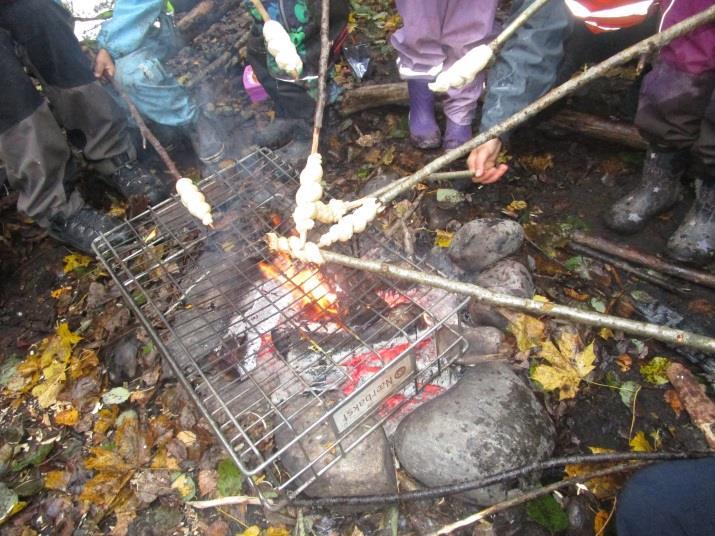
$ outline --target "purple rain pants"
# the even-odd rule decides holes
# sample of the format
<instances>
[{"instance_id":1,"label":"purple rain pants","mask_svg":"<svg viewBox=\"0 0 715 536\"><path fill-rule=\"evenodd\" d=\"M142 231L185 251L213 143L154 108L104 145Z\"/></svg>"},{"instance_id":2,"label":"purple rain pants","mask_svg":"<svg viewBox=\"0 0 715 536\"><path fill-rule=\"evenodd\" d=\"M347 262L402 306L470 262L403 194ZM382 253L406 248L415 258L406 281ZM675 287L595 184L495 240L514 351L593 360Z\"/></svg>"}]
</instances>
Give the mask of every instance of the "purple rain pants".
<instances>
[{"instance_id":1,"label":"purple rain pants","mask_svg":"<svg viewBox=\"0 0 715 536\"><path fill-rule=\"evenodd\" d=\"M433 80L442 69L449 67L469 50L491 39L498 0L396 0L396 6L403 20L403 26L391 37L391 43L398 53L398 64L400 75L403 79L420 79ZM483 72L470 84L461 89L449 91L444 107L445 116L458 125L471 125L484 82Z\"/></svg>"},{"instance_id":2,"label":"purple rain pants","mask_svg":"<svg viewBox=\"0 0 715 536\"><path fill-rule=\"evenodd\" d=\"M674 41L663 49L652 70L644 79L641 89L635 124L650 143L666 148L691 150L704 167L710 177L715 177L715 24L709 24ZM710 6L712 0L671 0L661 7L665 13L662 28L666 28Z\"/></svg>"}]
</instances>

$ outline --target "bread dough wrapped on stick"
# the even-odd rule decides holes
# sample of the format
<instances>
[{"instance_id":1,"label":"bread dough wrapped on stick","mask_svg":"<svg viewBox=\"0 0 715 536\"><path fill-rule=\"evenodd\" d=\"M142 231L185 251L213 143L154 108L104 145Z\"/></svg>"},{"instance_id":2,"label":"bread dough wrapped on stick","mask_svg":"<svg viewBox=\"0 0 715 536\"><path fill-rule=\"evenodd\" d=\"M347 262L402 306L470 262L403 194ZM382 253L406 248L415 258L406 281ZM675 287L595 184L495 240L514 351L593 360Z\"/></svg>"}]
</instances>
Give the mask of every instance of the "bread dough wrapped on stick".
<instances>
[{"instance_id":1,"label":"bread dough wrapped on stick","mask_svg":"<svg viewBox=\"0 0 715 536\"><path fill-rule=\"evenodd\" d=\"M263 35L268 52L273 56L279 68L284 71L291 74L296 79L299 77L303 67L302 61L289 35L280 23L274 20L269 20L264 22L263 29Z\"/></svg>"},{"instance_id":2,"label":"bread dough wrapped on stick","mask_svg":"<svg viewBox=\"0 0 715 536\"><path fill-rule=\"evenodd\" d=\"M308 157L306 165L300 175L300 186L296 194L296 207L293 213L293 219L301 241L305 243L308 231L314 227L316 221L324 223L335 223L346 213L345 202L338 200L332 200L327 204L320 201L323 191L321 182L323 177L322 158L319 153L314 153Z\"/></svg>"},{"instance_id":3,"label":"bread dough wrapped on stick","mask_svg":"<svg viewBox=\"0 0 715 536\"><path fill-rule=\"evenodd\" d=\"M204 225L209 226L213 225L213 218L211 212L211 207L206 201L205 197L191 179L187 178L181 178L176 183L176 190L179 195L181 203L185 206L189 213L201 220Z\"/></svg>"},{"instance_id":4,"label":"bread dough wrapped on stick","mask_svg":"<svg viewBox=\"0 0 715 536\"><path fill-rule=\"evenodd\" d=\"M444 93L453 88L458 89L463 87L472 82L481 71L488 66L494 55L492 48L488 45L482 44L470 50L450 67L439 74L434 82L427 84L432 91Z\"/></svg>"},{"instance_id":5,"label":"bread dough wrapped on stick","mask_svg":"<svg viewBox=\"0 0 715 536\"><path fill-rule=\"evenodd\" d=\"M293 236L286 238L273 233L267 233L265 237L269 249L277 252L286 253L303 262L314 263L319 265L324 263L324 259L320 253L318 246L314 242L302 243L298 237Z\"/></svg>"},{"instance_id":6,"label":"bread dough wrapped on stick","mask_svg":"<svg viewBox=\"0 0 715 536\"><path fill-rule=\"evenodd\" d=\"M369 223L373 221L380 209L379 201L375 198L367 198L362 205L353 212L344 216L335 224L331 226L327 233L322 236L318 242L318 247L326 247L338 241L347 241L356 233L364 231Z\"/></svg>"}]
</instances>

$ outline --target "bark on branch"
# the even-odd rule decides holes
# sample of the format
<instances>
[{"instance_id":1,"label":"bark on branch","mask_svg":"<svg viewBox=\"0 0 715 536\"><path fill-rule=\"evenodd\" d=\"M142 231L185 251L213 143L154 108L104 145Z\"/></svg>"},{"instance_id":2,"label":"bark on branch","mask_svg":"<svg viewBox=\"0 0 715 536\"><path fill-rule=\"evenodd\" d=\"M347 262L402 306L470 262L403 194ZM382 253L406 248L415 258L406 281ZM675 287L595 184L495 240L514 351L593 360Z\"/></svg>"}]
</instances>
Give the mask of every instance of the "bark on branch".
<instances>
[{"instance_id":1,"label":"bark on branch","mask_svg":"<svg viewBox=\"0 0 715 536\"><path fill-rule=\"evenodd\" d=\"M311 154L317 153L319 148L320 133L322 128L324 112L327 98L327 90L326 86L328 66L330 50L329 31L330 9L330 4L329 0L321 0L321 19L320 30L321 48L319 62L318 93L318 99L316 103L311 150Z\"/></svg>"}]
</instances>

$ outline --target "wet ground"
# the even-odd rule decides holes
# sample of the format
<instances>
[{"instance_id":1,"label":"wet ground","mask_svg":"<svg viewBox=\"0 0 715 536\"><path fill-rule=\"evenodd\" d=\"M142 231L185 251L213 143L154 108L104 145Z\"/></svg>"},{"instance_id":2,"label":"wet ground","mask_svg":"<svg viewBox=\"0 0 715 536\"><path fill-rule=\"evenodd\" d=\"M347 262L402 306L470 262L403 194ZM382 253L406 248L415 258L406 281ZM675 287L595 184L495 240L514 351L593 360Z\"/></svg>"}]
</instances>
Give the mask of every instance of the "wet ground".
<instances>
[{"instance_id":1,"label":"wet ground","mask_svg":"<svg viewBox=\"0 0 715 536\"><path fill-rule=\"evenodd\" d=\"M512 169L506 179L495 185L464 190L472 200L446 219L448 230L476 216L494 215L514 218L533 228L533 243L526 245L520 256L533 268L539 293L559 302L588 307L594 298L606 311L638 317L628 305L632 290L646 291L693 322L703 334L715 334L715 292L682 282L687 289L679 294L660 289L596 262L587 280L565 267L576 254L554 238L555 228L576 228L659 255L687 209L693 193L641 233L630 237L618 237L602 226L601 211L637 183L642 152L544 129L539 118L515 134L506 155ZM15 212L12 192L0 200L0 367L25 356L44 338L53 335L60 321L84 335L86 348L97 352L101 359L94 376L96 390L114 385L144 386L148 394L132 403L141 418L166 414L180 415L186 425L196 421L195 413L175 389L173 381L162 379L159 361L150 349L140 358L135 378L128 377L126 365L110 350L136 327L96 262L66 272L62 267L71 251L47 237L41 230ZM629 450L635 431L644 432L651 448L658 450L704 449L703 435L692 425L686 412L677 413L664 395L671 386L645 382L636 366L657 355L684 361L670 348L652 341L630 341L618 334L599 345L597 367L574 400L560 402L554 394L540 393L557 426L557 454L588 452L588 447ZM31 453L43 438L56 437L60 446L78 443L74 455L59 447L49 458L40 459L27 479L37 484L23 495L29 505L1 530L11 534L48 533L69 534L88 511L104 533L121 521L116 510L103 518L76 498L89 474L80 466L88 445L96 445L97 424L88 409L73 426L61 426L28 397L6 397L0 405L0 424L5 432L19 430ZM439 155L439 151L419 152L406 140L406 109L392 108L368 111L346 119L330 112L325 137L329 182L336 191L352 196L367 179L389 170L405 176ZM128 521L134 534L206 533L219 535L239 533L251 524L286 526L289 518L271 517L268 521L241 507L196 513L168 495L148 504L134 505L134 517ZM399 518L393 510L357 516L309 513L315 534L364 534L419 533L467 514L474 509L451 500L428 504L416 503L402 508ZM216 72L196 92L222 120L234 146L245 149L250 133L272 120L269 104L251 105L240 87L241 63L239 59ZM232 14L197 39L199 53L184 51L173 64L178 73L195 71L219 56L226 42L236 39L239 16ZM576 98L570 105L580 111L602 110L604 90L609 102L623 103L620 119L629 121L628 104L634 93L629 82L618 81ZM201 489L200 470L212 467L221 453L206 430L200 429L201 453L173 446L182 470L195 476ZM384 43L372 47L378 60L371 82L395 79ZM187 176L197 172L184 140L169 137L172 153ZM409 224L420 240L433 240L436 232L418 210ZM636 405L626 406L615 387L631 380L641 386ZM73 480L60 489L48 485L47 474L61 469L69 462ZM111 197L96 195L91 198L99 207L125 209ZM56 510L64 505L67 510L65 517L56 512L34 520L50 505ZM374 144L357 144L362 135L381 133ZM512 201L526 201L525 209L504 213ZM162 168L150 152L142 157L153 170ZM355 84L342 64L340 74L350 86ZM609 509L612 502L606 500L588 510ZM526 377L529 363L515 365ZM545 480L557 480L560 472L545 474ZM594 331L583 329L582 337L592 339ZM630 367L617 359L629 355ZM23 524L36 532L21 532ZM365 15L366 25L376 21ZM463 160L452 169L463 169Z\"/></svg>"}]
</instances>

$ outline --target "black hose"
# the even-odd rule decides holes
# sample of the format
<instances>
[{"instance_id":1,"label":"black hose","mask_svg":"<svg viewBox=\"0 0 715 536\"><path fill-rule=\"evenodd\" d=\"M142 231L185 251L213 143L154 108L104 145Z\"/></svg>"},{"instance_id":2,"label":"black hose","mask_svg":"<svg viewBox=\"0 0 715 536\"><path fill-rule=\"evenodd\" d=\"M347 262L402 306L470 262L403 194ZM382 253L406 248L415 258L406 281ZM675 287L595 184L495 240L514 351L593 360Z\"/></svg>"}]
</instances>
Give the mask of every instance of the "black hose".
<instances>
[{"instance_id":1,"label":"black hose","mask_svg":"<svg viewBox=\"0 0 715 536\"><path fill-rule=\"evenodd\" d=\"M323 507L341 505L378 505L406 501L427 500L465 492L525 476L533 472L540 471L569 464L592 464L633 460L644 461L654 461L699 458L713 456L713 452L693 451L686 452L621 452L590 455L577 455L562 457L534 463L478 479L402 493L373 495L343 496L316 498L312 499L308 498L294 499L288 502L295 507Z\"/></svg>"}]
</instances>

